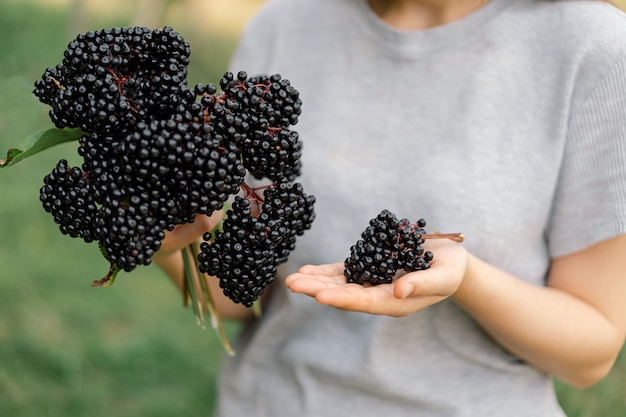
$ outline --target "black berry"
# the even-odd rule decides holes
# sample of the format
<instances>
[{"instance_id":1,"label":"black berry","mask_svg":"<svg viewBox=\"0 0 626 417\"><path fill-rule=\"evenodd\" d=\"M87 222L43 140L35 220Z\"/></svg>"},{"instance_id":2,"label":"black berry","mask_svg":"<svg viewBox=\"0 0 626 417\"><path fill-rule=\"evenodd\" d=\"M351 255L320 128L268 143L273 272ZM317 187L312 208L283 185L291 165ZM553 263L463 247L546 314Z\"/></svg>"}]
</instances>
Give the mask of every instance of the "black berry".
<instances>
[{"instance_id":1,"label":"black berry","mask_svg":"<svg viewBox=\"0 0 626 417\"><path fill-rule=\"evenodd\" d=\"M50 107L50 120L59 128L80 128L82 132L77 153L83 158L81 167L70 167L64 159L45 178L39 195L44 209L52 215L62 233L98 243L103 254L111 265L108 277L116 270L131 271L140 265L150 265L152 256L160 247L166 231L193 220L200 214L210 215L235 197L222 231L210 237L211 245L206 242L198 256L202 270L218 277L225 293L235 301L249 306L275 278L277 265L286 262L298 236L310 227L315 216L313 206L316 198L305 194L300 183L292 183L301 173L301 144L298 132L292 129L301 113L299 92L279 74L248 77L247 72L225 73L218 85L209 83L187 87L187 68L190 57L190 44L170 27L152 30L142 27L104 29L81 34L69 43L61 63L47 69L35 84L34 95ZM246 176L269 179L271 183L260 196L245 183Z\"/></svg>"},{"instance_id":2,"label":"black berry","mask_svg":"<svg viewBox=\"0 0 626 417\"><path fill-rule=\"evenodd\" d=\"M395 214L387 210L383 210L374 218L370 220L369 224L362 234L360 239L350 248L350 255L345 261L344 274L348 282L361 284L368 283L375 285L386 283L391 283L398 270L404 270L408 272L428 269L433 258L432 253L423 249L426 222L422 218L413 224L407 219L398 219Z\"/></svg>"}]
</instances>

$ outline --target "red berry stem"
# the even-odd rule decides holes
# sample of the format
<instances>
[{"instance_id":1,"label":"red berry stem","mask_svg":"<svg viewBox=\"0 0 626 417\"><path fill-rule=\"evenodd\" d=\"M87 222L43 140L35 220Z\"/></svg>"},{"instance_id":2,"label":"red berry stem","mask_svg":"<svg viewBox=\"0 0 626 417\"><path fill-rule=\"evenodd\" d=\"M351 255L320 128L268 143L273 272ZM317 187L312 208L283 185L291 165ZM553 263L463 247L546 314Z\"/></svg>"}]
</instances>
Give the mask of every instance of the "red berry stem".
<instances>
[{"instance_id":1,"label":"red berry stem","mask_svg":"<svg viewBox=\"0 0 626 417\"><path fill-rule=\"evenodd\" d=\"M430 233L428 234L423 234L422 237L424 239L449 239L460 243L464 241L464 235L461 233Z\"/></svg>"}]
</instances>

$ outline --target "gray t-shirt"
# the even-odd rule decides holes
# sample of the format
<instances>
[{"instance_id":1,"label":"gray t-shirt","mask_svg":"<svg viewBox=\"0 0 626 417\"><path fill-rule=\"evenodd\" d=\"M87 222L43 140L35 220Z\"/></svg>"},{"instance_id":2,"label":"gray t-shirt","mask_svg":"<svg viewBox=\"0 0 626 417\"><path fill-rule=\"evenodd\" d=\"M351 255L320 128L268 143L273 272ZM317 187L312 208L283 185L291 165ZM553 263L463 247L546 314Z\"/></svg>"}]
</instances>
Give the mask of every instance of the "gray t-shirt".
<instances>
[{"instance_id":1,"label":"gray t-shirt","mask_svg":"<svg viewBox=\"0 0 626 417\"><path fill-rule=\"evenodd\" d=\"M429 30L406 32L394 30L378 19L363 0L271 0L248 25L230 68L255 73L281 73L302 93L303 113L297 127L303 142L303 187L317 198L317 218L312 229L300 238L283 273L290 273L303 264L343 261L369 220L384 208L413 220L426 218L428 230L465 233L465 247L478 257L533 284L544 285L551 258L568 254L626 231L626 17L617 9L598 1L493 0L464 19ZM551 378L497 346L453 300L444 301L403 319L345 312L319 305L309 297L289 293L279 281L262 320L246 329L237 347L237 356L227 359L220 378L219 417L388 416L549 417L564 416L555 398Z\"/></svg>"}]
</instances>

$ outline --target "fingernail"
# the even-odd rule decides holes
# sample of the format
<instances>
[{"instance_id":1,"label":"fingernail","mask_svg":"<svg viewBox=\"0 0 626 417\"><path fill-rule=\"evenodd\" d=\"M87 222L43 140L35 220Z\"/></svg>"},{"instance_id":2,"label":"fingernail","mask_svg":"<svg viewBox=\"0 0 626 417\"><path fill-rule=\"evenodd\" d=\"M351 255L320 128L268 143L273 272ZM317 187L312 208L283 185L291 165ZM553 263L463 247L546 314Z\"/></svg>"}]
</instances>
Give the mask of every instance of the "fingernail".
<instances>
[{"instance_id":1,"label":"fingernail","mask_svg":"<svg viewBox=\"0 0 626 417\"><path fill-rule=\"evenodd\" d=\"M404 290L402 292L401 297L402 299L406 298L412 294L414 290L414 286L412 284L408 284L404 286Z\"/></svg>"}]
</instances>

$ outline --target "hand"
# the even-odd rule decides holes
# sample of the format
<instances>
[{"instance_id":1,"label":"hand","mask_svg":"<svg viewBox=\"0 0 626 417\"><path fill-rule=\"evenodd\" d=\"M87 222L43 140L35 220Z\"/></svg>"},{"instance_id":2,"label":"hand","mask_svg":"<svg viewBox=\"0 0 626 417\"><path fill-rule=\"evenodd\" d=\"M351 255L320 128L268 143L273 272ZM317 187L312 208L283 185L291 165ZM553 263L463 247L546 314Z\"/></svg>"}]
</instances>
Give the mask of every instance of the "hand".
<instances>
[{"instance_id":1,"label":"hand","mask_svg":"<svg viewBox=\"0 0 626 417\"><path fill-rule=\"evenodd\" d=\"M433 252L434 258L429 269L407 273L399 273L391 284L371 285L366 286L346 282L343 262L321 265L306 265L286 278L286 284L291 291L308 295L315 298L320 304L329 305L343 310L398 317L406 316L447 298L454 294L462 282L465 275L469 256L466 250L458 243L447 240L426 241L425 249Z\"/></svg>"},{"instance_id":2,"label":"hand","mask_svg":"<svg viewBox=\"0 0 626 417\"><path fill-rule=\"evenodd\" d=\"M162 241L160 249L155 254L156 257L165 256L176 252L201 238L204 233L213 229L222 219L223 213L222 209L214 212L211 216L203 215L197 215L193 223L183 224L177 226L171 231L165 231L165 237Z\"/></svg>"}]
</instances>

